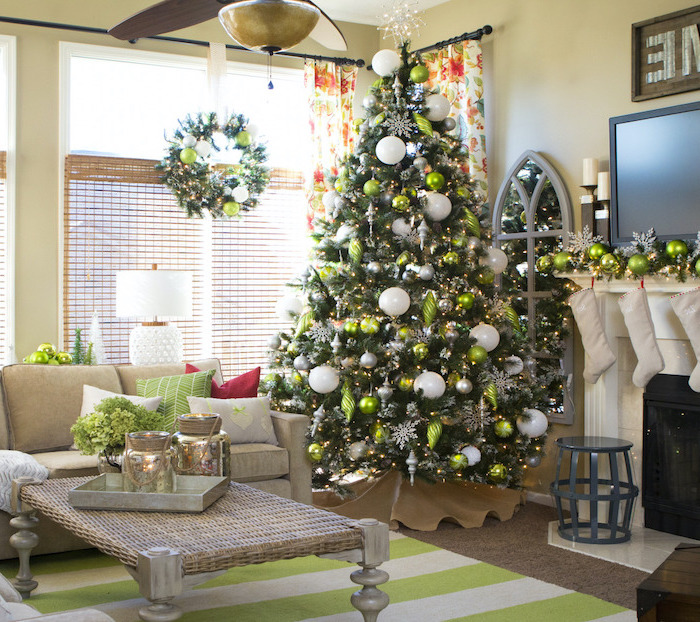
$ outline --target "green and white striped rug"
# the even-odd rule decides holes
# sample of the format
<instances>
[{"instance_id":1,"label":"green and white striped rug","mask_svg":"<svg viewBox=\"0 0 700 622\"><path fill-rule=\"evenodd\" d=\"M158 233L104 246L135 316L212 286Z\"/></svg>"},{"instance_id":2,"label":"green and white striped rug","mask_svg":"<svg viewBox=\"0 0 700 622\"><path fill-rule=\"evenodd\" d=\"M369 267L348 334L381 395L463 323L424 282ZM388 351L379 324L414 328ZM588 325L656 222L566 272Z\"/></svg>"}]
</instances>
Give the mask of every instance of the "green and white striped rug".
<instances>
[{"instance_id":1,"label":"green and white striped rug","mask_svg":"<svg viewBox=\"0 0 700 622\"><path fill-rule=\"evenodd\" d=\"M624 622L637 620L634 612L604 601L468 558L398 534L392 534L391 561L381 566L390 573L390 580L381 588L390 595L391 603L379 616L379 622L435 622L450 621L499 622L581 622L593 620ZM361 622L361 616L349 603L350 594L358 588L349 580L352 564L310 557L233 569L179 597L176 602L185 612L182 622L289 622L296 621L331 622ZM95 551L83 551L34 558L31 567L40 585L29 602L42 613L93 607L103 610L119 622L134 622L138 620L137 610L146 603L139 595L136 584L116 561ZM16 561L0 562L0 572L11 578L16 572Z\"/></svg>"}]
</instances>

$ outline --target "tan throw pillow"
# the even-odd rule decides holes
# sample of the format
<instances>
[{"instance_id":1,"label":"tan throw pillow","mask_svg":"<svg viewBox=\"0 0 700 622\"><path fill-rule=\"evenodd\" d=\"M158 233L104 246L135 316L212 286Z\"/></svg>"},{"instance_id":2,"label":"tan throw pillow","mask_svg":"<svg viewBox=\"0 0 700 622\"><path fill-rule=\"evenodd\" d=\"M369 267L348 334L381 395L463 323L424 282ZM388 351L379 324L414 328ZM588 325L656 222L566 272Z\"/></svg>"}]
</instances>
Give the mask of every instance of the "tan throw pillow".
<instances>
[{"instance_id":1,"label":"tan throw pillow","mask_svg":"<svg viewBox=\"0 0 700 622\"><path fill-rule=\"evenodd\" d=\"M220 399L210 398L187 397L191 413L215 413L220 415L222 419L222 429L228 433L232 444L257 443L264 443L277 446L279 444L275 434L271 418L269 397Z\"/></svg>"},{"instance_id":2,"label":"tan throw pillow","mask_svg":"<svg viewBox=\"0 0 700 622\"><path fill-rule=\"evenodd\" d=\"M120 394L105 390L89 385L83 385L83 397L80 415L81 416L94 412L96 405L106 398L115 397L122 397L127 399L136 405L143 406L150 411L157 411L158 408L163 398L159 396L146 398L133 395Z\"/></svg>"}]
</instances>

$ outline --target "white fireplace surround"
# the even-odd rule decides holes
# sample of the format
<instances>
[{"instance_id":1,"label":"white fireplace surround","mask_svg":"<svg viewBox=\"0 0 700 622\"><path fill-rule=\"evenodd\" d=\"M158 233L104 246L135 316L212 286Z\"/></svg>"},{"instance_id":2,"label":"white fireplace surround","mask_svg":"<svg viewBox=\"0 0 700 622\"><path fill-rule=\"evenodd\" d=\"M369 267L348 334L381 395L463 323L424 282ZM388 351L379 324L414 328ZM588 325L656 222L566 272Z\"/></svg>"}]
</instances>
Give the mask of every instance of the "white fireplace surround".
<instances>
[{"instance_id":1,"label":"white fireplace surround","mask_svg":"<svg viewBox=\"0 0 700 622\"><path fill-rule=\"evenodd\" d=\"M625 439L633 442L632 457L636 485L641 484L641 460L643 433L643 390L632 384L632 375L637 363L637 358L632 347L618 302L619 297L640 286L640 281L625 280L596 281L593 285L605 331L612 350L617 358L616 363L603 374L595 384L584 383L584 435L605 436ZM696 288L699 284L694 279L682 284L674 278L658 277L649 277L644 280L656 336L665 364L662 373L689 376L696 364L696 359L687 336L669 303L669 298L675 294ZM583 288L591 287L591 276L582 274L565 275ZM639 497L633 523L637 525L643 525L643 510Z\"/></svg>"}]
</instances>

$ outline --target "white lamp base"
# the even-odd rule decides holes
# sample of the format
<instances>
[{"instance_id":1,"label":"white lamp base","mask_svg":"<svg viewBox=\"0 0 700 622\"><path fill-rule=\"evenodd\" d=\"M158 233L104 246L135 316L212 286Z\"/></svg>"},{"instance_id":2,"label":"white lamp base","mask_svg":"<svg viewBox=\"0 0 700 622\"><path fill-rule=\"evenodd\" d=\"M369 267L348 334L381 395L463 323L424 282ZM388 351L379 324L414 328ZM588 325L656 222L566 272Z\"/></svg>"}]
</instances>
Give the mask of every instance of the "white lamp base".
<instances>
[{"instance_id":1,"label":"white lamp base","mask_svg":"<svg viewBox=\"0 0 700 622\"><path fill-rule=\"evenodd\" d=\"M175 326L167 325L139 325L131 331L129 339L129 354L130 362L134 365L150 365L180 363L183 358L183 342L180 330Z\"/></svg>"}]
</instances>

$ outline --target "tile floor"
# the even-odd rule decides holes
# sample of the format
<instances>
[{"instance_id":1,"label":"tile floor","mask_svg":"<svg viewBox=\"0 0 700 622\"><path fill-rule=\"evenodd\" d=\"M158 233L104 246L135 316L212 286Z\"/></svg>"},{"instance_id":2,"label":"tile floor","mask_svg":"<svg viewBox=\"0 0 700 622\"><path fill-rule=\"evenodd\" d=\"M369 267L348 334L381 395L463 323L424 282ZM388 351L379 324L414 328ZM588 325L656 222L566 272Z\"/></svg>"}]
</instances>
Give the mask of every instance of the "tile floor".
<instances>
[{"instance_id":1,"label":"tile floor","mask_svg":"<svg viewBox=\"0 0 700 622\"><path fill-rule=\"evenodd\" d=\"M679 543L693 543L700 546L700 541L684 537L657 531L639 526L633 526L631 538L628 542L620 544L588 544L571 542L560 537L557 531L557 520L549 523L548 543L554 546L624 565L648 572L652 572L666 559Z\"/></svg>"}]
</instances>

